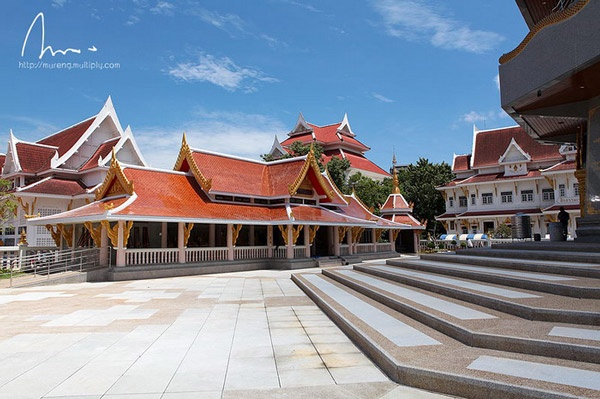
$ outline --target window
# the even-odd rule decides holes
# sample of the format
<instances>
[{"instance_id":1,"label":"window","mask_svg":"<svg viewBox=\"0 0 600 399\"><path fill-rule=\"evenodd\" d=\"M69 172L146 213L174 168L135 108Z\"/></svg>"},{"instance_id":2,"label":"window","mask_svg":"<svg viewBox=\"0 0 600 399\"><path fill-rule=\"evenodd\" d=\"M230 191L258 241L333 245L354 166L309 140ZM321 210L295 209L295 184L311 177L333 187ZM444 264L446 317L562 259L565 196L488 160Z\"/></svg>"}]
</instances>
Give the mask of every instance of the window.
<instances>
[{"instance_id":1,"label":"window","mask_svg":"<svg viewBox=\"0 0 600 399\"><path fill-rule=\"evenodd\" d=\"M471 205L476 205L476 196L475 194L471 194Z\"/></svg>"},{"instance_id":2,"label":"window","mask_svg":"<svg viewBox=\"0 0 600 399\"><path fill-rule=\"evenodd\" d=\"M542 191L542 195L543 201L553 201L555 198L555 194L553 189L543 189Z\"/></svg>"},{"instance_id":3,"label":"window","mask_svg":"<svg viewBox=\"0 0 600 399\"><path fill-rule=\"evenodd\" d=\"M491 193L483 193L482 196L482 202L484 205L493 204L493 194Z\"/></svg>"},{"instance_id":4,"label":"window","mask_svg":"<svg viewBox=\"0 0 600 399\"><path fill-rule=\"evenodd\" d=\"M559 193L560 197L565 197L566 195L565 185L563 184L559 184Z\"/></svg>"},{"instance_id":5,"label":"window","mask_svg":"<svg viewBox=\"0 0 600 399\"><path fill-rule=\"evenodd\" d=\"M455 228L455 223L454 221L450 221L450 230L454 230Z\"/></svg>"},{"instance_id":6,"label":"window","mask_svg":"<svg viewBox=\"0 0 600 399\"><path fill-rule=\"evenodd\" d=\"M513 201L513 195L512 191L510 192L501 192L501 202L504 203L512 203Z\"/></svg>"},{"instance_id":7,"label":"window","mask_svg":"<svg viewBox=\"0 0 600 399\"><path fill-rule=\"evenodd\" d=\"M575 196L579 196L579 183L574 183L573 186L574 191L575 195Z\"/></svg>"},{"instance_id":8,"label":"window","mask_svg":"<svg viewBox=\"0 0 600 399\"><path fill-rule=\"evenodd\" d=\"M467 207L467 197L465 196L460 196L459 199L459 206L462 207Z\"/></svg>"},{"instance_id":9,"label":"window","mask_svg":"<svg viewBox=\"0 0 600 399\"><path fill-rule=\"evenodd\" d=\"M522 192L521 190L522 202L533 202L533 190L523 190Z\"/></svg>"},{"instance_id":10,"label":"window","mask_svg":"<svg viewBox=\"0 0 600 399\"><path fill-rule=\"evenodd\" d=\"M454 197L449 197L449 207L453 207L454 205Z\"/></svg>"}]
</instances>

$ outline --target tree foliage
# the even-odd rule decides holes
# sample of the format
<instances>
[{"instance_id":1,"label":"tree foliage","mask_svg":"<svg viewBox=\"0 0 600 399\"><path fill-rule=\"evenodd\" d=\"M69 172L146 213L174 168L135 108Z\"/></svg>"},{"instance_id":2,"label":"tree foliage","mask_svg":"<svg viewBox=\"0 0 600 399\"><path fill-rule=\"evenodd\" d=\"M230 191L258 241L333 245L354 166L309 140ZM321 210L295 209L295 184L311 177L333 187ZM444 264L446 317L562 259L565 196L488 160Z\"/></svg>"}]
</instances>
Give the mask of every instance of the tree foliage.
<instances>
[{"instance_id":1,"label":"tree foliage","mask_svg":"<svg viewBox=\"0 0 600 399\"><path fill-rule=\"evenodd\" d=\"M0 227L10 226L9 221L13 220L14 214L17 207L17 203L14 195L12 192L12 183L8 180L0 179Z\"/></svg>"},{"instance_id":2,"label":"tree foliage","mask_svg":"<svg viewBox=\"0 0 600 399\"><path fill-rule=\"evenodd\" d=\"M414 203L413 215L419 220L427 220L427 230L432 231L442 231L443 227L441 223L435 221L435 216L442 214L445 210L445 202L441 194L435 187L447 184L454 176L449 165L445 162L437 164L429 162L429 160L421 157L416 164L410 164L404 169L399 171L398 175L400 190L403 194L406 200Z\"/></svg>"}]
</instances>

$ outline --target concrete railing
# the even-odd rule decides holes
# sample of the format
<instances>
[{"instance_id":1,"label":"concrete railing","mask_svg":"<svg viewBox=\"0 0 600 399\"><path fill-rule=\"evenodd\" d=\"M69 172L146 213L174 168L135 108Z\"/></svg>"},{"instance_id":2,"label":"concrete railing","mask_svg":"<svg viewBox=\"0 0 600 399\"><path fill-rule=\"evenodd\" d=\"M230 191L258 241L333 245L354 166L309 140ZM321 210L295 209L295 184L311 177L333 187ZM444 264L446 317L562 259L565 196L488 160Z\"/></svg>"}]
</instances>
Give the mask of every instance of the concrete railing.
<instances>
[{"instance_id":1,"label":"concrete railing","mask_svg":"<svg viewBox=\"0 0 600 399\"><path fill-rule=\"evenodd\" d=\"M179 261L178 248L143 248L141 249L126 249L125 252L126 265L136 265L159 264L177 263Z\"/></svg>"},{"instance_id":2,"label":"concrete railing","mask_svg":"<svg viewBox=\"0 0 600 399\"><path fill-rule=\"evenodd\" d=\"M234 259L263 259L268 258L268 252L269 246L243 246L241 247L234 247Z\"/></svg>"},{"instance_id":3,"label":"concrete railing","mask_svg":"<svg viewBox=\"0 0 600 399\"><path fill-rule=\"evenodd\" d=\"M211 261L223 261L227 260L228 256L228 247L215 247L209 248L202 247L198 248L185 248L185 259L186 263L210 262Z\"/></svg>"}]
</instances>

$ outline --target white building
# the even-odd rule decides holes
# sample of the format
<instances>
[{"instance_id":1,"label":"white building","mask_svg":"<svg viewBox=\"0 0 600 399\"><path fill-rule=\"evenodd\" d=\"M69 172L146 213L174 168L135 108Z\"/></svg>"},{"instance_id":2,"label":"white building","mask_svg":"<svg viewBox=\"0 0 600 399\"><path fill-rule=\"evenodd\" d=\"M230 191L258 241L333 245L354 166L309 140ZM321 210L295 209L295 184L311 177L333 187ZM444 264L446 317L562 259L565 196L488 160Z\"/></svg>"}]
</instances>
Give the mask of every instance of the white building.
<instances>
[{"instance_id":1,"label":"white building","mask_svg":"<svg viewBox=\"0 0 600 399\"><path fill-rule=\"evenodd\" d=\"M503 223L510 225L510 217L518 213L524 213L531 217L533 233L548 234L548 223L556 220L561 205L570 215L569 232L572 237L576 229L575 220L579 215L579 187L574 174L576 167L576 147L568 145L544 145L534 140L520 127L513 127L488 130L479 130L474 126L472 154L454 155L452 170L457 177L448 184L439 188L446 202L446 212L436 218L443 222L449 234L466 234L487 233Z\"/></svg>"},{"instance_id":2,"label":"white building","mask_svg":"<svg viewBox=\"0 0 600 399\"><path fill-rule=\"evenodd\" d=\"M27 218L34 216L46 216L59 213L82 206L94 200L94 191L103 181L110 165L111 152L114 151L118 160L125 164L142 166L146 165L129 126L123 131L109 96L99 113L76 124L35 142L28 142L18 139L11 130L6 154L0 154L0 166L2 170L2 178L11 181L19 205L13 220L9 220L0 230L0 238L5 245L14 245L19 242L19 237L22 230L26 230L27 240L30 246L54 246L59 244L61 234L68 244L74 233L66 226L50 231L44 226L27 228ZM89 239L89 235L83 234L82 240Z\"/></svg>"}]
</instances>

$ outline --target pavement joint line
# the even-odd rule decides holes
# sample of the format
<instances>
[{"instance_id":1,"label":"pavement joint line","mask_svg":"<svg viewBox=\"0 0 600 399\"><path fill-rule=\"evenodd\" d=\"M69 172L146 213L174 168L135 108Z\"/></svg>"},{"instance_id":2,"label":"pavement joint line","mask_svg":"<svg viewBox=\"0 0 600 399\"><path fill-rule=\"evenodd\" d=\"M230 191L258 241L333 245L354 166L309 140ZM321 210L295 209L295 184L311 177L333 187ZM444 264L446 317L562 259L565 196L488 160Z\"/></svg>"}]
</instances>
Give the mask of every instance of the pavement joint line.
<instances>
[{"instance_id":1,"label":"pavement joint line","mask_svg":"<svg viewBox=\"0 0 600 399\"><path fill-rule=\"evenodd\" d=\"M267 327L269 332L269 338L271 345L271 349L273 356L276 371L278 380L278 383L280 388L282 387L280 375L278 365L277 357L275 354L274 346L272 336L270 321L269 316L266 305L265 305L263 301L263 308L264 310L267 323ZM262 284L263 284L261 279L261 292L263 289ZM263 292L263 299L264 297L264 290Z\"/></svg>"},{"instance_id":2,"label":"pavement joint line","mask_svg":"<svg viewBox=\"0 0 600 399\"><path fill-rule=\"evenodd\" d=\"M182 357L178 365L175 369L171 377L166 385L162 394L163 396L168 390L168 388L188 354L202 331L214 309L213 306L210 311L202 323L196 334L194 338L187 349L185 353ZM181 314L185 313L186 310L183 310Z\"/></svg>"}]
</instances>

